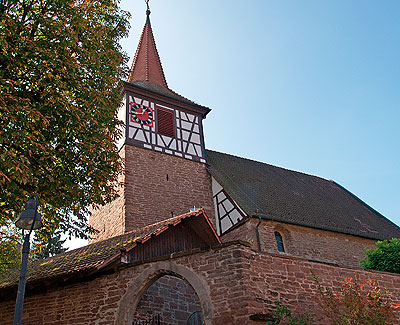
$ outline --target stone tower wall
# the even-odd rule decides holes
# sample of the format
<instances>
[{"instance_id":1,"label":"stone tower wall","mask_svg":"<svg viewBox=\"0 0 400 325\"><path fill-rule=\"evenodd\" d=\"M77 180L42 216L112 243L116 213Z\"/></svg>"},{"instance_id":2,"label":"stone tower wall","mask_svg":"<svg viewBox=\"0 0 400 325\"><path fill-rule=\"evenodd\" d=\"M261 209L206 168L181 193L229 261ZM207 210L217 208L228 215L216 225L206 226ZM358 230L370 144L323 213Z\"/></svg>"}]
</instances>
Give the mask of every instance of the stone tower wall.
<instances>
[{"instance_id":1,"label":"stone tower wall","mask_svg":"<svg viewBox=\"0 0 400 325\"><path fill-rule=\"evenodd\" d=\"M89 225L96 229L98 233L92 234L89 243L91 243L102 240L125 233L125 199L124 190L125 172L123 171L120 175L115 186L117 186L117 190L119 197L104 206L98 207L93 207L91 210L91 214L89 217ZM125 147L122 147L120 151L120 156L124 164L125 161Z\"/></svg>"},{"instance_id":2,"label":"stone tower wall","mask_svg":"<svg viewBox=\"0 0 400 325\"><path fill-rule=\"evenodd\" d=\"M199 208L204 208L213 225L215 225L211 186L211 178L205 164L166 154L147 149L140 148L126 144L121 150L121 157L125 164L123 172L118 182L120 196L111 203L92 211L89 224L99 231L90 242L93 242L109 238L151 224L164 220L168 218L188 212L194 207Z\"/></svg>"},{"instance_id":3,"label":"stone tower wall","mask_svg":"<svg viewBox=\"0 0 400 325\"><path fill-rule=\"evenodd\" d=\"M205 209L207 215L215 225L211 186L211 179L205 164L158 152L129 145L125 145L126 155L125 197L126 211L125 232L138 228L169 218L173 215L179 215L190 211L193 207Z\"/></svg>"}]
</instances>

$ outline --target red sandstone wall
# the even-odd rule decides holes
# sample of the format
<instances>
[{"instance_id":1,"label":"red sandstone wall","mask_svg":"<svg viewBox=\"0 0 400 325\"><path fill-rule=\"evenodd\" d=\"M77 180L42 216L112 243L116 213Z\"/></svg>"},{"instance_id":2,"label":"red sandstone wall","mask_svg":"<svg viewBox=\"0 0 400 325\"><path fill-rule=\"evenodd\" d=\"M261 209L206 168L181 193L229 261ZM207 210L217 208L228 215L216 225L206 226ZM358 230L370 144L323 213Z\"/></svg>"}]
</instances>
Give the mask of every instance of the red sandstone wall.
<instances>
[{"instance_id":1,"label":"red sandstone wall","mask_svg":"<svg viewBox=\"0 0 400 325\"><path fill-rule=\"evenodd\" d=\"M247 276L246 284L249 295L249 300L248 311L250 314L257 313L271 313L274 309L274 301L279 300L288 306L294 314L300 315L305 312L310 313L313 317L313 324L331 324L328 320L324 319L321 308L317 302L319 296L317 286L310 271L311 268L318 276L322 287L329 287L336 295L340 290L344 279L350 277L354 277L356 273L360 279L371 280L376 280L380 288L388 288L394 305L400 303L400 275L382 272L332 266L320 263L311 262L291 257L286 257L274 256L266 253L260 254L256 254L248 251L244 254L248 259L252 260L250 271ZM397 320L400 324L400 314L398 311L397 316Z\"/></svg>"},{"instance_id":2,"label":"red sandstone wall","mask_svg":"<svg viewBox=\"0 0 400 325\"><path fill-rule=\"evenodd\" d=\"M344 266L355 267L361 267L360 260L365 257L365 250L376 247L374 240L348 235L287 224L271 221L262 220L259 230L260 234L261 246L263 252L278 253L274 232L277 231L282 235L284 243L285 251L284 255L296 256L316 261L320 261ZM253 218L241 227L222 237L223 242L239 239L250 242L253 248L257 251L258 247L256 236L256 226L258 223L258 219Z\"/></svg>"},{"instance_id":3,"label":"red sandstone wall","mask_svg":"<svg viewBox=\"0 0 400 325\"><path fill-rule=\"evenodd\" d=\"M84 325L92 324L101 325L113 324L115 319L120 301L130 284L134 282L152 263L148 263L125 269L116 274L106 275L89 282L81 283L60 288L56 291L30 296L28 289L24 307L24 325L28 324L27 319L42 325L61 325L65 324ZM214 316L212 324L218 325L225 324L247 324L248 318L246 307L248 303L245 294L242 264L242 246L229 246L191 255L183 256L172 260L177 264L189 267L194 273L198 274L206 286L211 298ZM0 302L0 325L12 324L15 302L15 297L9 297L13 300L5 302ZM246 268L250 267L247 260Z\"/></svg>"},{"instance_id":4,"label":"red sandstone wall","mask_svg":"<svg viewBox=\"0 0 400 325\"><path fill-rule=\"evenodd\" d=\"M185 281L177 277L166 275L154 282L147 290L140 301L135 314L134 321L140 324L140 320L148 320L157 315L160 315L160 321L161 325L185 325L192 312L201 311L200 303L196 293L192 287Z\"/></svg>"},{"instance_id":5,"label":"red sandstone wall","mask_svg":"<svg viewBox=\"0 0 400 325\"><path fill-rule=\"evenodd\" d=\"M125 184L120 190L120 197L109 204L94 211L89 219L89 224L99 231L91 242L106 239L171 217L171 214L178 215L188 212L195 206L199 208L204 208L212 223L215 225L211 186L211 178L204 164L130 145L125 145L120 152L125 165L125 171L118 182Z\"/></svg>"},{"instance_id":6,"label":"red sandstone wall","mask_svg":"<svg viewBox=\"0 0 400 325\"><path fill-rule=\"evenodd\" d=\"M312 260L328 262L344 266L355 267L361 267L360 260L365 257L365 250L376 247L375 240L321 230L314 229L298 226L282 224L275 222L265 222L260 231L263 251L270 252L277 252L276 242L274 232L277 231L282 234L286 253L294 256L298 256Z\"/></svg>"},{"instance_id":7,"label":"red sandstone wall","mask_svg":"<svg viewBox=\"0 0 400 325\"><path fill-rule=\"evenodd\" d=\"M211 299L213 317L212 324L253 324L249 319L250 314L273 312L274 300L279 299L297 313L308 312L314 315L317 320L322 318L322 310L315 302L317 289L310 272L311 267L319 276L322 284L338 290L343 279L356 273L362 278L376 280L380 286L388 288L391 292L394 303L400 303L400 276L382 272L368 272L363 270L338 267L294 258L255 252L245 245L239 244L231 244L204 252L177 257L170 262L187 267L200 277ZM24 311L24 324L60 325L65 324L95 324L99 325L114 324L121 298L127 291L130 284L134 283L136 279L157 261L124 269L115 274L103 276L92 281L59 288L59 290L31 296L26 296ZM15 296L11 300L0 303L0 324L12 324L15 302Z\"/></svg>"},{"instance_id":8,"label":"red sandstone wall","mask_svg":"<svg viewBox=\"0 0 400 325\"><path fill-rule=\"evenodd\" d=\"M96 229L98 232L92 235L92 239L88 241L90 243L116 236L124 233L125 225L125 200L123 186L122 186L125 180L125 173L121 173L118 179L117 184L119 197L110 203L104 206L91 209L91 214L89 218L89 225ZM125 161L125 147L123 147L120 152L120 156L123 162Z\"/></svg>"},{"instance_id":9,"label":"red sandstone wall","mask_svg":"<svg viewBox=\"0 0 400 325\"><path fill-rule=\"evenodd\" d=\"M126 231L128 231L169 218L171 214L178 215L188 212L195 206L204 208L208 217L214 222L214 213L211 186L211 178L204 164L150 150L140 148L129 145L125 145L126 155L126 174L125 187L126 209Z\"/></svg>"}]
</instances>

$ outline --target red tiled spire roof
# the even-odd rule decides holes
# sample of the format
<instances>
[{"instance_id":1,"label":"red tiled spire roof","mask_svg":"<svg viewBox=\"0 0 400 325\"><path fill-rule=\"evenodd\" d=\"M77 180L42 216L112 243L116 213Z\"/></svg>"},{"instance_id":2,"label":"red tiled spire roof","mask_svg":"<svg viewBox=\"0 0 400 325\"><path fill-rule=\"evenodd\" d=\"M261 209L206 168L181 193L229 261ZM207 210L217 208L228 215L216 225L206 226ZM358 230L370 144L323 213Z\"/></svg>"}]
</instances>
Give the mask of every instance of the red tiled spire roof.
<instances>
[{"instance_id":1,"label":"red tiled spire roof","mask_svg":"<svg viewBox=\"0 0 400 325\"><path fill-rule=\"evenodd\" d=\"M165 77L157 50L149 18L150 11L149 8L146 12L147 18L138 46L127 81L130 82L137 81L141 81L162 86L168 89L167 83Z\"/></svg>"},{"instance_id":2,"label":"red tiled spire roof","mask_svg":"<svg viewBox=\"0 0 400 325\"><path fill-rule=\"evenodd\" d=\"M168 87L156 46L150 22L150 11L148 6L146 13L147 17L130 71L127 81L128 84L165 96L196 106L204 110L206 115L210 110L209 108L198 104L175 92Z\"/></svg>"}]
</instances>

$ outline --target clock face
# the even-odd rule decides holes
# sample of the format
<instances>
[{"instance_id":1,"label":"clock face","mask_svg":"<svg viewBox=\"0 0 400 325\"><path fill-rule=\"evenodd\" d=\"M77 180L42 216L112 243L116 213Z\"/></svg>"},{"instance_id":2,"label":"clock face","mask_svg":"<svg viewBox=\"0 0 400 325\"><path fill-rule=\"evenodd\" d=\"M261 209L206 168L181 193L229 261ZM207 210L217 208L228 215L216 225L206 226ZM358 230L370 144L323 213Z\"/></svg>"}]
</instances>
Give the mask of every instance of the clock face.
<instances>
[{"instance_id":1,"label":"clock face","mask_svg":"<svg viewBox=\"0 0 400 325\"><path fill-rule=\"evenodd\" d=\"M130 106L131 121L134 122L144 125L152 127L153 125L153 112L151 108L140 104L137 104L131 101Z\"/></svg>"}]
</instances>

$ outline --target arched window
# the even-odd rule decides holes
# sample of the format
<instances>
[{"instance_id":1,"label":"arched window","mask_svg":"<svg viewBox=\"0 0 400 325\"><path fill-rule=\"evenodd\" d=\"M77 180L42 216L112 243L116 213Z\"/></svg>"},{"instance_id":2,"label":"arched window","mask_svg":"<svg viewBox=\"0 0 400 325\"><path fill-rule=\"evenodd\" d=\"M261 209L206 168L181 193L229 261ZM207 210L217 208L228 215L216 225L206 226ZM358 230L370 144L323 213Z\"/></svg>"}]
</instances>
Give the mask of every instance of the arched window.
<instances>
[{"instance_id":1,"label":"arched window","mask_svg":"<svg viewBox=\"0 0 400 325\"><path fill-rule=\"evenodd\" d=\"M275 236L277 244L278 251L281 252L285 252L283 240L282 236L279 232L275 232Z\"/></svg>"}]
</instances>

